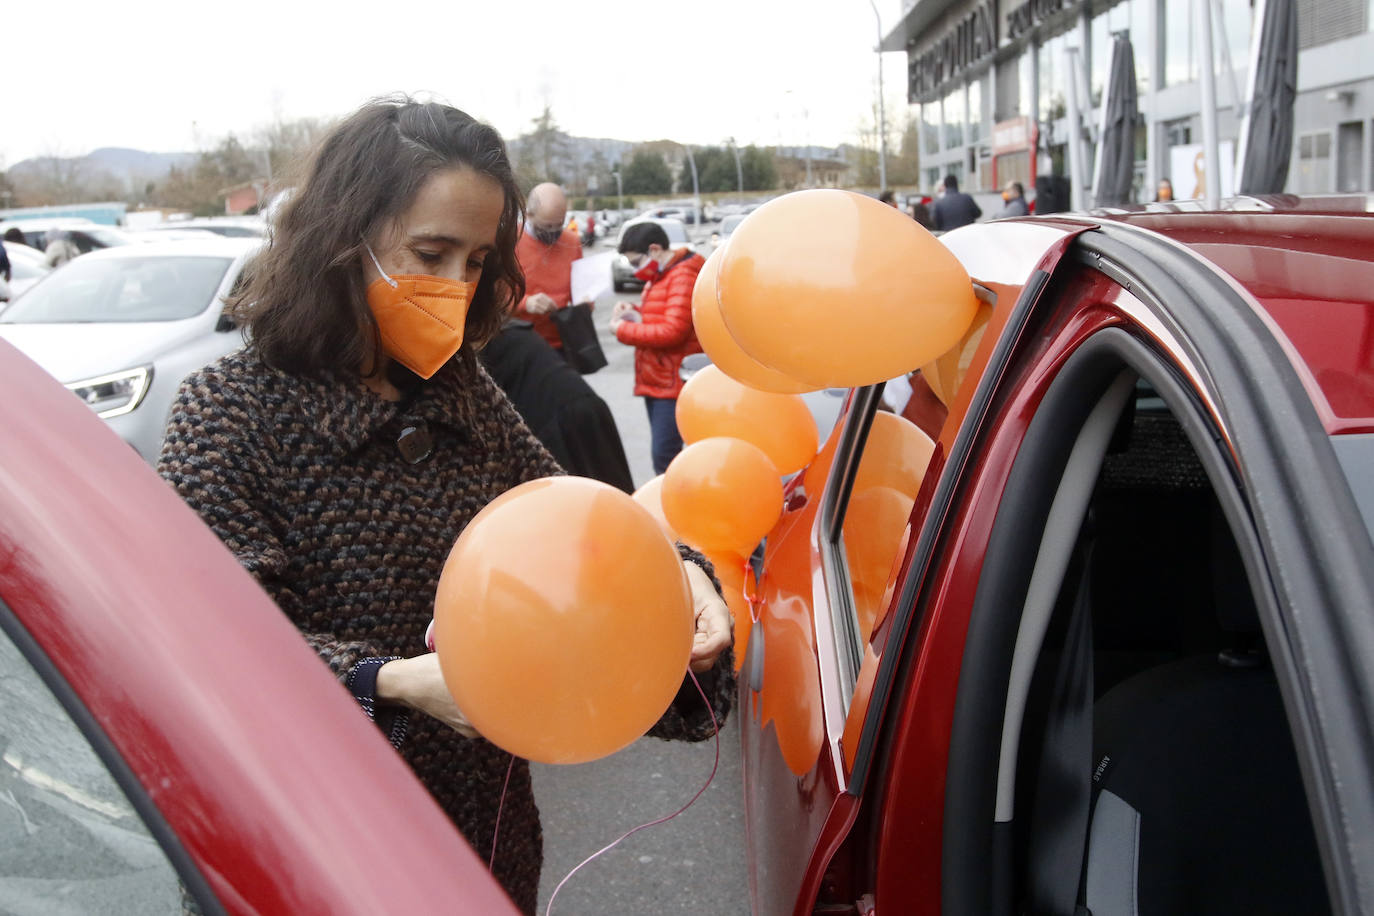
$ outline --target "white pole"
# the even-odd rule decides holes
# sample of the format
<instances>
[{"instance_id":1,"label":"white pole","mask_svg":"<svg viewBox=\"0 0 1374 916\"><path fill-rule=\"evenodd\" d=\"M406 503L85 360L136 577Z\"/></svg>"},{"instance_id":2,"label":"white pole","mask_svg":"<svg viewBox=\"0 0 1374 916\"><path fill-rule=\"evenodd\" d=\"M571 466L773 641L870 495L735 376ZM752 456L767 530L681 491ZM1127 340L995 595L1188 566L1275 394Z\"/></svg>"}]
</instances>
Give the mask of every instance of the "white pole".
<instances>
[{"instance_id":1,"label":"white pole","mask_svg":"<svg viewBox=\"0 0 1374 916\"><path fill-rule=\"evenodd\" d=\"M729 143L733 152L737 170L737 183L740 202L743 203L743 189L742 166L739 150L736 142L734 138L730 137L727 142Z\"/></svg>"},{"instance_id":2,"label":"white pole","mask_svg":"<svg viewBox=\"0 0 1374 916\"><path fill-rule=\"evenodd\" d=\"M1070 77L1067 81L1067 108L1070 186L1070 208L1075 211L1082 211L1085 207L1085 199L1082 172L1082 122L1080 108L1078 80L1073 77L1073 72L1078 66L1077 58L1080 50L1074 46L1065 49L1066 64L1070 69Z\"/></svg>"},{"instance_id":3,"label":"white pole","mask_svg":"<svg viewBox=\"0 0 1374 916\"><path fill-rule=\"evenodd\" d=\"M1221 40L1219 44L1221 50L1222 66L1229 75L1229 81L1232 103L1237 109L1238 117L1241 100L1234 64L1230 52L1229 41L1225 28L1225 19L1222 7L1222 0L1212 0L1214 21L1221 32Z\"/></svg>"},{"instance_id":4,"label":"white pole","mask_svg":"<svg viewBox=\"0 0 1374 916\"><path fill-rule=\"evenodd\" d=\"M1162 0L1146 0L1149 5L1149 14L1146 18L1147 26L1146 30L1149 58L1146 69L1147 82L1145 103L1146 123L1146 186L1147 200L1152 200L1160 182L1161 174L1159 158L1159 135L1155 115L1155 104L1156 92L1159 85L1158 72L1159 51L1158 40L1158 21L1160 10L1159 5Z\"/></svg>"},{"instance_id":5,"label":"white pole","mask_svg":"<svg viewBox=\"0 0 1374 916\"><path fill-rule=\"evenodd\" d=\"M1215 75L1213 56L1213 28L1210 3L1206 0L1194 0L1198 13L1198 34L1201 51L1200 67L1201 113L1204 153L1204 199L1208 209L1217 209L1220 199L1220 178L1221 174L1217 128Z\"/></svg>"},{"instance_id":6,"label":"white pole","mask_svg":"<svg viewBox=\"0 0 1374 916\"><path fill-rule=\"evenodd\" d=\"M879 119L879 130L880 148L879 155L880 191L887 191L886 164L886 137L882 55L881 43L883 38L880 18L876 4L874 0L870 0L877 24L878 44L875 48L875 55L877 59L878 67Z\"/></svg>"},{"instance_id":7,"label":"white pole","mask_svg":"<svg viewBox=\"0 0 1374 916\"><path fill-rule=\"evenodd\" d=\"M683 146L686 151L692 175L694 198L695 220L694 225L700 226L702 222L702 213L698 183L698 176L693 155L689 145L683 144Z\"/></svg>"},{"instance_id":8,"label":"white pole","mask_svg":"<svg viewBox=\"0 0 1374 916\"><path fill-rule=\"evenodd\" d=\"M1245 171L1245 164L1248 147L1252 105L1255 96L1259 54L1262 43L1267 0L1256 0L1253 7L1254 25L1249 53L1249 70L1247 76L1246 92L1243 100L1236 156L1236 193L1240 194L1242 188L1246 187L1248 177Z\"/></svg>"}]
</instances>

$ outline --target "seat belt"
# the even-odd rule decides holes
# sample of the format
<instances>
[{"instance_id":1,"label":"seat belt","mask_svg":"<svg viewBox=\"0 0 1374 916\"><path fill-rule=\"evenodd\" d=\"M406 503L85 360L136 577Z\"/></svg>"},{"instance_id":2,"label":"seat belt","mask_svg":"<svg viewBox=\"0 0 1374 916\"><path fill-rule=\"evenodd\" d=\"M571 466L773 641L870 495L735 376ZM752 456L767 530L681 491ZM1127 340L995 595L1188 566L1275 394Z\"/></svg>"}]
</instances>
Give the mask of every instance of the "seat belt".
<instances>
[{"instance_id":1,"label":"seat belt","mask_svg":"<svg viewBox=\"0 0 1374 916\"><path fill-rule=\"evenodd\" d=\"M1028 851L1027 912L1033 916L1074 916L1088 911L1078 905L1090 810L1093 742L1092 706L1094 689L1091 584L1093 538L1088 517L1077 551L1080 568L1078 587L1050 700L1031 816L1030 846Z\"/></svg>"}]
</instances>

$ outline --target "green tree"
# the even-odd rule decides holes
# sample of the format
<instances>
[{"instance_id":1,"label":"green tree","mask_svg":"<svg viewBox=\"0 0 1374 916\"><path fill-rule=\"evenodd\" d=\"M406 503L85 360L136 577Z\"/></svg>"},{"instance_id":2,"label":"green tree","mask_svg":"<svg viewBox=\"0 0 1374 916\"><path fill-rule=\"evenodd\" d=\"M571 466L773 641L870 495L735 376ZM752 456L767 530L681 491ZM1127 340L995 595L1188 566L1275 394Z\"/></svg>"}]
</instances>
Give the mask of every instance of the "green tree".
<instances>
[{"instance_id":1,"label":"green tree","mask_svg":"<svg viewBox=\"0 0 1374 916\"><path fill-rule=\"evenodd\" d=\"M778 186L778 174L772 152L750 145L740 151L745 190L750 191L772 190Z\"/></svg>"},{"instance_id":2,"label":"green tree","mask_svg":"<svg viewBox=\"0 0 1374 916\"><path fill-rule=\"evenodd\" d=\"M673 185L673 175L666 162L660 155L644 150L636 150L623 170L623 185L625 194L658 195L671 193Z\"/></svg>"},{"instance_id":3,"label":"green tree","mask_svg":"<svg viewBox=\"0 0 1374 916\"><path fill-rule=\"evenodd\" d=\"M728 148L718 147L706 147L694 152L700 173L700 183L702 192L717 193L738 191L738 180L734 152Z\"/></svg>"},{"instance_id":4,"label":"green tree","mask_svg":"<svg viewBox=\"0 0 1374 916\"><path fill-rule=\"evenodd\" d=\"M571 140L569 136L558 127L549 105L545 104L540 115L534 118L529 132L516 138L513 144L513 154L517 161L517 176L525 190L542 181L549 181L562 184L574 169L570 159Z\"/></svg>"}]
</instances>

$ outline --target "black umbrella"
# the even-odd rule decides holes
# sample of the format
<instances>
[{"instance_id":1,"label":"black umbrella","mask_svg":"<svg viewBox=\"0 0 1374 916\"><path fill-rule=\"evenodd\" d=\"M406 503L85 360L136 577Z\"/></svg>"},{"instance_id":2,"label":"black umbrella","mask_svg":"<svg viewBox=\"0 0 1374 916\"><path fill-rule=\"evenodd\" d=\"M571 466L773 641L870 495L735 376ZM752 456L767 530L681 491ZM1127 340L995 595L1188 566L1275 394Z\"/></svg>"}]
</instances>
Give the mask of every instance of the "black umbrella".
<instances>
[{"instance_id":1,"label":"black umbrella","mask_svg":"<svg viewBox=\"0 0 1374 916\"><path fill-rule=\"evenodd\" d=\"M1274 194L1283 192L1290 163L1294 124L1293 111L1296 92L1298 49L1298 12L1295 0L1266 0L1257 57L1252 63L1255 69L1252 81L1253 93L1249 103L1249 123L1241 172L1240 194Z\"/></svg>"},{"instance_id":2,"label":"black umbrella","mask_svg":"<svg viewBox=\"0 0 1374 916\"><path fill-rule=\"evenodd\" d=\"M1127 37L1117 36L1115 40L1105 102L1104 128L1099 140L1099 164L1095 184L1096 206L1112 206L1130 202L1134 175L1136 122L1138 113L1137 88L1132 44Z\"/></svg>"}]
</instances>

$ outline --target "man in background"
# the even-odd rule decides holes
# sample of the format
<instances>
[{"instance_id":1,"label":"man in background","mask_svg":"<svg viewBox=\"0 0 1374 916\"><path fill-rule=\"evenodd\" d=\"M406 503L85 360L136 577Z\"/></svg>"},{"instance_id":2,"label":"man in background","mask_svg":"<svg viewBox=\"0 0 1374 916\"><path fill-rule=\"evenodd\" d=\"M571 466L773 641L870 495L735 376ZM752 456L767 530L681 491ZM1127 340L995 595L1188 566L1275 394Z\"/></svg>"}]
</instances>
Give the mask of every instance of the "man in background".
<instances>
[{"instance_id":1,"label":"man in background","mask_svg":"<svg viewBox=\"0 0 1374 916\"><path fill-rule=\"evenodd\" d=\"M975 222L983 213L971 196L959 190L957 178L950 173L943 180L944 191L934 205L934 226L937 231L947 231Z\"/></svg>"},{"instance_id":2,"label":"man in background","mask_svg":"<svg viewBox=\"0 0 1374 916\"><path fill-rule=\"evenodd\" d=\"M1004 206L999 214L999 218L1028 215L1029 211L1027 203L1024 197L1024 187L1019 181L1012 181L1007 184L1003 190L1002 195L1004 202Z\"/></svg>"},{"instance_id":3,"label":"man in background","mask_svg":"<svg viewBox=\"0 0 1374 916\"><path fill-rule=\"evenodd\" d=\"M576 232L564 227L567 210L567 196L557 184L543 183L533 188L528 195L525 226L516 247L516 256L526 280L526 295L514 309L514 317L530 322L539 335L561 355L563 344L556 325L550 316L555 311L571 304L571 264L582 256L582 244Z\"/></svg>"}]
</instances>

